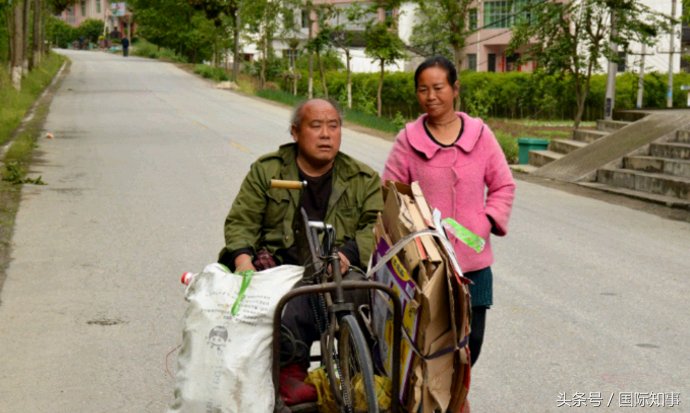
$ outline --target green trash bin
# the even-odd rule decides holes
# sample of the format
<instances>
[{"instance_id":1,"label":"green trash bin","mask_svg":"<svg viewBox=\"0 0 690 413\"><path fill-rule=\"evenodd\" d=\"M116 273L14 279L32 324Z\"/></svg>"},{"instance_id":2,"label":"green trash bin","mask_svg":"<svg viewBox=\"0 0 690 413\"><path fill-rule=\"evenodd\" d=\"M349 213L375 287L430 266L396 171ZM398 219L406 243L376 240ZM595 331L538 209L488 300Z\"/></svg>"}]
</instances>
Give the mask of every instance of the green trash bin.
<instances>
[{"instance_id":1,"label":"green trash bin","mask_svg":"<svg viewBox=\"0 0 690 413\"><path fill-rule=\"evenodd\" d=\"M548 148L549 140L538 138L521 137L523 138L518 138L519 156L519 164L527 164L529 160L529 151L534 150L545 150Z\"/></svg>"}]
</instances>

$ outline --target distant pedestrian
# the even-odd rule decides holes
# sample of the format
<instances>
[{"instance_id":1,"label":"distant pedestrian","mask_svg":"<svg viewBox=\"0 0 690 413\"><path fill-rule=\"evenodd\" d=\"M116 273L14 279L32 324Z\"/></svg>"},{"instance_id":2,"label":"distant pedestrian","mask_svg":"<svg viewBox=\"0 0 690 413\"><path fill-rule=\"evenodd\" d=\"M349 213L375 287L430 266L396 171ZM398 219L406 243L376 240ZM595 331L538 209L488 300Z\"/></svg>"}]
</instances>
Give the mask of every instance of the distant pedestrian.
<instances>
[{"instance_id":1,"label":"distant pedestrian","mask_svg":"<svg viewBox=\"0 0 690 413\"><path fill-rule=\"evenodd\" d=\"M123 37L121 41L122 50L124 58L125 57L127 57L129 53L129 47L130 43L128 38L127 37Z\"/></svg>"}]
</instances>

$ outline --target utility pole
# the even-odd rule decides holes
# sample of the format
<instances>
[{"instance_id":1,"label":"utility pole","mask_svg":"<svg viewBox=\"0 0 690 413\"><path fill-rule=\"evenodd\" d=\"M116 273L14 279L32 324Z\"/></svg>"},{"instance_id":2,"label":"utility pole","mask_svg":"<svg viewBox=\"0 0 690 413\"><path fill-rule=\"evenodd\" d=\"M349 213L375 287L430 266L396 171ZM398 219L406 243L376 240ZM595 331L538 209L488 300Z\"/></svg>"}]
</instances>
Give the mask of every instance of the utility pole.
<instances>
[{"instance_id":1,"label":"utility pole","mask_svg":"<svg viewBox=\"0 0 690 413\"><path fill-rule=\"evenodd\" d=\"M669 48L669 58L668 79L667 102L667 108L673 108L673 63L674 45L675 29L675 25L672 21L670 33ZM672 5L671 18L675 20L676 10L676 0L672 0Z\"/></svg>"},{"instance_id":2,"label":"utility pole","mask_svg":"<svg viewBox=\"0 0 690 413\"><path fill-rule=\"evenodd\" d=\"M639 55L640 57L639 75L638 80L638 87L636 107L638 109L642 108L643 97L644 93L644 82L645 60L645 56L652 54L646 52L646 44L643 43L641 47L641 53L628 53L634 55Z\"/></svg>"},{"instance_id":3,"label":"utility pole","mask_svg":"<svg viewBox=\"0 0 690 413\"><path fill-rule=\"evenodd\" d=\"M612 8L610 12L611 14L610 48L610 55L608 65L608 73L606 89L604 113L604 120L612 120L612 117L615 100L615 88L616 76L618 65L616 61L618 53L618 46L615 40L617 35L616 18L616 11Z\"/></svg>"}]
</instances>

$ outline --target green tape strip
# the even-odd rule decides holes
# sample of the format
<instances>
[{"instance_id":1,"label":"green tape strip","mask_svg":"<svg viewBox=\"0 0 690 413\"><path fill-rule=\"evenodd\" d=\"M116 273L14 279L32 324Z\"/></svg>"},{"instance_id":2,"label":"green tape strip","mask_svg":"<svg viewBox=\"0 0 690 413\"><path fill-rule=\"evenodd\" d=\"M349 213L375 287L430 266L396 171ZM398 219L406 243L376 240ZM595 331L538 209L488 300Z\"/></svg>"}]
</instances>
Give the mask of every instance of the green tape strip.
<instances>
[{"instance_id":1,"label":"green tape strip","mask_svg":"<svg viewBox=\"0 0 690 413\"><path fill-rule=\"evenodd\" d=\"M486 242L483 238L468 229L453 219L451 218L446 218L442 220L442 222L445 228L449 230L454 236L466 245L474 250L475 252L480 253L484 249Z\"/></svg>"},{"instance_id":2,"label":"green tape strip","mask_svg":"<svg viewBox=\"0 0 690 413\"><path fill-rule=\"evenodd\" d=\"M243 277L242 283L237 298L233 304L231 311L232 316L236 316L239 312L240 306L245 297L246 291L250 284L254 273L253 269L248 271L243 271L236 274Z\"/></svg>"}]
</instances>

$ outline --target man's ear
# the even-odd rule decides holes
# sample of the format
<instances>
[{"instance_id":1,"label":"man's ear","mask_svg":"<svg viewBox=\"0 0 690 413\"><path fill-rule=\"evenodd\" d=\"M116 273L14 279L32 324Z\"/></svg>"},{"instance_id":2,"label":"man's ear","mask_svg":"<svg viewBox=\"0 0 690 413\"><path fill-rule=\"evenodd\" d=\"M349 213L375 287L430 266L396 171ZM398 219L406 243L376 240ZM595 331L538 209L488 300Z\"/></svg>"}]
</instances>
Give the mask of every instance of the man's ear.
<instances>
[{"instance_id":1,"label":"man's ear","mask_svg":"<svg viewBox=\"0 0 690 413\"><path fill-rule=\"evenodd\" d=\"M298 138L297 131L297 127L294 125L292 125L290 129L290 132L293 139L293 141L297 142Z\"/></svg>"}]
</instances>

